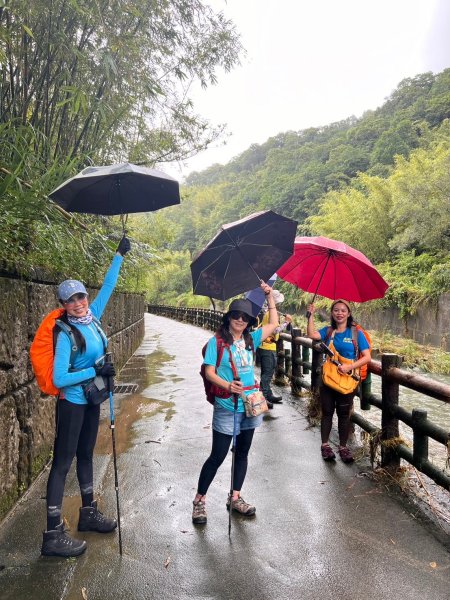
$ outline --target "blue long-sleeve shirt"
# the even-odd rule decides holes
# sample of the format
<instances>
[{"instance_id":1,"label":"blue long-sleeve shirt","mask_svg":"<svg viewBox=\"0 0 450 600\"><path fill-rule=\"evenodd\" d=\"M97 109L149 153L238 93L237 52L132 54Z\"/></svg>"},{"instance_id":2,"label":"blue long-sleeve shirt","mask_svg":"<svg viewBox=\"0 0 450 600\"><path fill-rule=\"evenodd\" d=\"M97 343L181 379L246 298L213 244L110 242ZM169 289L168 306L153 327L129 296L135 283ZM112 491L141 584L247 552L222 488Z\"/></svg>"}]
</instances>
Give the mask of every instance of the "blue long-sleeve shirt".
<instances>
[{"instance_id":1,"label":"blue long-sleeve shirt","mask_svg":"<svg viewBox=\"0 0 450 600\"><path fill-rule=\"evenodd\" d=\"M78 350L75 354L72 366L70 365L71 343L69 336L62 330L58 336L55 351L53 377L54 385L63 392L65 399L76 404L87 404L81 383L95 377L95 363L104 353L104 344L95 324L91 322L89 325L70 325L79 329L86 342L86 350L82 353ZM91 312L96 318L100 319L116 285L123 259L122 255L116 254L106 275L102 287L94 300L90 305ZM69 368L77 370L70 373Z\"/></svg>"}]
</instances>

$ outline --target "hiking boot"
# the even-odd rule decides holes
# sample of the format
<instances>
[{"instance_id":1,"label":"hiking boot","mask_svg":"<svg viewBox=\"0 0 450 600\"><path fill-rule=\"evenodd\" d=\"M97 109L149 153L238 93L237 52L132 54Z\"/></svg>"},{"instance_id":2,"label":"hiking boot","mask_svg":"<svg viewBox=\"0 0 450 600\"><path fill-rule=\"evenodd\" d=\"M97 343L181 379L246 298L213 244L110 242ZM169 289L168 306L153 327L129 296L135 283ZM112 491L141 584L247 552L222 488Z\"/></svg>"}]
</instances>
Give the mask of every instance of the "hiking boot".
<instances>
[{"instance_id":1,"label":"hiking boot","mask_svg":"<svg viewBox=\"0 0 450 600\"><path fill-rule=\"evenodd\" d=\"M253 516L256 511L256 507L245 502L240 495L236 500L231 500L231 509L245 516ZM228 511L230 509L230 496L229 494L226 505Z\"/></svg>"},{"instance_id":2,"label":"hiking boot","mask_svg":"<svg viewBox=\"0 0 450 600\"><path fill-rule=\"evenodd\" d=\"M337 457L336 456L331 447L328 444L321 446L321 453L322 457L325 461L329 461L333 460Z\"/></svg>"},{"instance_id":3,"label":"hiking boot","mask_svg":"<svg viewBox=\"0 0 450 600\"><path fill-rule=\"evenodd\" d=\"M78 528L79 531L96 531L102 533L107 533L113 531L117 526L117 520L105 517L102 512L97 509L97 502L93 501L90 506L80 508Z\"/></svg>"},{"instance_id":4,"label":"hiking boot","mask_svg":"<svg viewBox=\"0 0 450 600\"><path fill-rule=\"evenodd\" d=\"M53 530L45 531L43 533L43 541L41 549L41 554L47 556L73 557L82 554L86 549L87 545L85 541L73 538L66 534L63 522Z\"/></svg>"},{"instance_id":5,"label":"hiking boot","mask_svg":"<svg viewBox=\"0 0 450 600\"><path fill-rule=\"evenodd\" d=\"M341 460L345 463L352 463L354 460L351 450L347 447L346 446L344 447L340 447L339 450L339 454L341 458Z\"/></svg>"},{"instance_id":6,"label":"hiking boot","mask_svg":"<svg viewBox=\"0 0 450 600\"><path fill-rule=\"evenodd\" d=\"M270 399L271 402L274 403L282 403L282 401L283 401L281 396L271 396Z\"/></svg>"},{"instance_id":7,"label":"hiking boot","mask_svg":"<svg viewBox=\"0 0 450 600\"><path fill-rule=\"evenodd\" d=\"M193 505L192 522L195 524L207 524L207 518L205 502L201 500L195 502L194 500Z\"/></svg>"}]
</instances>

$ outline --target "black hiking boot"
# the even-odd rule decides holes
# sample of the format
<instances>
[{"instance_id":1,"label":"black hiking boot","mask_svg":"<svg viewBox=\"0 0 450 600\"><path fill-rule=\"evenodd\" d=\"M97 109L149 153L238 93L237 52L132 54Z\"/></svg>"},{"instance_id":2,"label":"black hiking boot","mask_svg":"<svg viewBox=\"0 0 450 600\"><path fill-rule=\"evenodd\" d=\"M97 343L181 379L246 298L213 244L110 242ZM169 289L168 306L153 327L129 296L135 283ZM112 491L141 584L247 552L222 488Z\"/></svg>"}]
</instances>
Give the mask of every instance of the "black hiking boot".
<instances>
[{"instance_id":1,"label":"black hiking boot","mask_svg":"<svg viewBox=\"0 0 450 600\"><path fill-rule=\"evenodd\" d=\"M80 555L86 550L87 545L85 541L76 539L69 536L65 531L63 522L53 530L45 531L43 533L43 541L41 549L41 554L47 556L51 556L72 557Z\"/></svg>"},{"instance_id":2,"label":"black hiking boot","mask_svg":"<svg viewBox=\"0 0 450 600\"><path fill-rule=\"evenodd\" d=\"M78 527L78 531L96 531L102 533L107 533L113 531L117 526L117 520L105 517L97 508L97 502L93 501L90 506L80 508L80 513Z\"/></svg>"}]
</instances>

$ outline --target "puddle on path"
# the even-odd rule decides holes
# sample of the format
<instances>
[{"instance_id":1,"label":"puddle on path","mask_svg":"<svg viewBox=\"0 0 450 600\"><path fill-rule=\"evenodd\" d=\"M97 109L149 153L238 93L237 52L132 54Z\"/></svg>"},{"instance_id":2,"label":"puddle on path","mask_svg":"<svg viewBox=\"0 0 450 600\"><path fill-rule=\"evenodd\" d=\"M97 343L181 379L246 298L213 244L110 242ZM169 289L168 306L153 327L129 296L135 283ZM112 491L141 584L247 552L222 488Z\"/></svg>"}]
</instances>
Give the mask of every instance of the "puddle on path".
<instances>
[{"instance_id":1,"label":"puddle on path","mask_svg":"<svg viewBox=\"0 0 450 600\"><path fill-rule=\"evenodd\" d=\"M117 454L124 452L133 444L133 426L136 421L144 417L149 417L166 410L165 421L169 421L175 413L174 403L154 398L150 396L152 392L151 387L163 383L167 380L165 371L171 368L172 356L158 349L147 355L134 355L120 372L120 384L138 384L137 392L133 394L117 394L115 400L115 441ZM111 431L110 426L109 403L105 402L102 408L101 421L94 454L101 455L111 455ZM182 382L182 377L177 379Z\"/></svg>"}]
</instances>

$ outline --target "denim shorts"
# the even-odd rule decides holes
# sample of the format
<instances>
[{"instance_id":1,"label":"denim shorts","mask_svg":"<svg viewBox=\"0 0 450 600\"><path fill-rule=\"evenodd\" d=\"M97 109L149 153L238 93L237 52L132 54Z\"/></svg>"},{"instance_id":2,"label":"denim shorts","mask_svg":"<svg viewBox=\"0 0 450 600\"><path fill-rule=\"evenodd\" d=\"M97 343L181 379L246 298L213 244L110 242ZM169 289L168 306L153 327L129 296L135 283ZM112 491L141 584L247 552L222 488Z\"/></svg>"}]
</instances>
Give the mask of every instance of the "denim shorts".
<instances>
[{"instance_id":1,"label":"denim shorts","mask_svg":"<svg viewBox=\"0 0 450 600\"><path fill-rule=\"evenodd\" d=\"M233 435L234 419L234 411L226 410L215 402L214 407L212 426L214 430L227 435ZM236 436L243 430L253 429L261 425L263 418L262 414L255 417L246 417L245 412L236 412Z\"/></svg>"}]
</instances>

